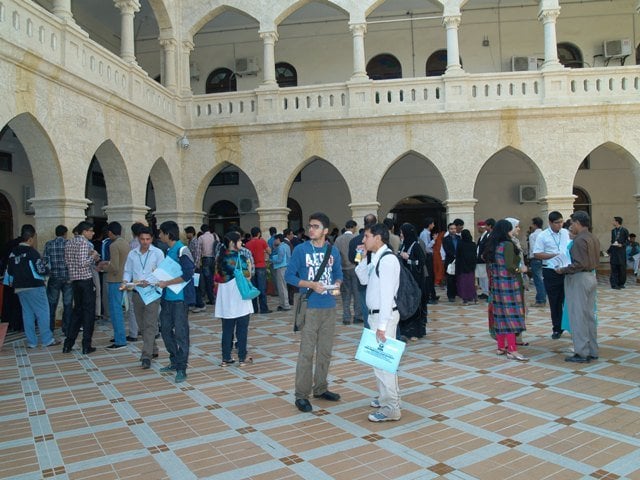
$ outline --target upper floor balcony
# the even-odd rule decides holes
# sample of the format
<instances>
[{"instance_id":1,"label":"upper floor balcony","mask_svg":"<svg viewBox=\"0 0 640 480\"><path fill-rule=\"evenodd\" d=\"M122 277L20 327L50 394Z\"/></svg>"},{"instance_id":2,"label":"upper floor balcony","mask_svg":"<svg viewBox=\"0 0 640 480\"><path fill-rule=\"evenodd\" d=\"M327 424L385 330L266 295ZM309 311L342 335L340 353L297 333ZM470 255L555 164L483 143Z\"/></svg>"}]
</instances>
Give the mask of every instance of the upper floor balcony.
<instances>
[{"instance_id":1,"label":"upper floor balcony","mask_svg":"<svg viewBox=\"0 0 640 480\"><path fill-rule=\"evenodd\" d=\"M161 59L162 85L138 65L132 50L123 45L121 56L95 42L74 20L62 18L29 1L0 0L0 57L3 62L32 72L44 80L66 84L83 95L116 105L120 109L145 117L151 114L159 121L167 121L180 128L208 128L220 126L382 117L387 116L551 107L606 105L638 103L640 86L640 67L608 64L604 66L581 68L565 68L559 63L556 48L554 23L544 20L544 55L540 58L541 68L531 71L470 73L462 69L457 38L459 21L445 21L447 45L442 75L384 80L371 80L363 43L365 28L352 28L352 77L345 81L281 88L275 74L274 43L278 37L273 32L263 35L262 82L240 91L202 95L193 75L190 59L193 43L165 37L161 41Z\"/></svg>"}]
</instances>

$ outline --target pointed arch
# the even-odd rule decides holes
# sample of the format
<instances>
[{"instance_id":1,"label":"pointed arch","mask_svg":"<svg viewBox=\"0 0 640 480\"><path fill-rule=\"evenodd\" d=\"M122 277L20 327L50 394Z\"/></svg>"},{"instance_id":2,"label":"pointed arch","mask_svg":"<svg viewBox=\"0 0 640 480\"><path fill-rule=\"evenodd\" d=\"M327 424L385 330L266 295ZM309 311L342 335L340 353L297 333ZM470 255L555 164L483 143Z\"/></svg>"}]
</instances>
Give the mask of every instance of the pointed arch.
<instances>
[{"instance_id":1,"label":"pointed arch","mask_svg":"<svg viewBox=\"0 0 640 480\"><path fill-rule=\"evenodd\" d=\"M162 212L177 210L177 196L175 182L172 173L164 159L160 156L156 161L150 171L149 176L154 188L154 192L160 192L160 194L155 196L156 210Z\"/></svg>"},{"instance_id":2,"label":"pointed arch","mask_svg":"<svg viewBox=\"0 0 640 480\"><path fill-rule=\"evenodd\" d=\"M241 15L249 17L259 25L260 12L258 7L254 8L253 2L244 2L241 0L230 0L218 1L209 2L198 11L194 12L193 17L198 19L190 26L185 25L188 31L189 38L193 38L206 24L220 15L226 12L230 12L237 13ZM255 2L256 7L259 2Z\"/></svg>"},{"instance_id":3,"label":"pointed arch","mask_svg":"<svg viewBox=\"0 0 640 480\"><path fill-rule=\"evenodd\" d=\"M333 8L349 16L350 12L341 5L333 1L329 0L296 0L283 10L277 14L274 20L275 25L279 25L281 23L292 14L296 11L311 3L321 3Z\"/></svg>"},{"instance_id":4,"label":"pointed arch","mask_svg":"<svg viewBox=\"0 0 640 480\"><path fill-rule=\"evenodd\" d=\"M286 205L289 196L288 193L296 182L304 180L302 176L303 170L311 164L317 161L327 165L340 176L341 180L345 182L347 193L349 198L349 202L352 201L352 193L350 190L345 177L338 167L324 158L316 155L312 155L299 164L291 173L284 184L284 188L281 197L281 201L283 205Z\"/></svg>"},{"instance_id":5,"label":"pointed arch","mask_svg":"<svg viewBox=\"0 0 640 480\"><path fill-rule=\"evenodd\" d=\"M128 205L132 204L132 191L130 177L127 169L127 165L122 155L111 139L107 139L96 150L94 155L100 165L105 181L110 206L111 205Z\"/></svg>"},{"instance_id":6,"label":"pointed arch","mask_svg":"<svg viewBox=\"0 0 640 480\"><path fill-rule=\"evenodd\" d=\"M61 165L59 159L49 135L39 121L30 113L21 113L6 123L13 131L23 147L29 161L34 182L35 194L41 198L60 198L65 196L65 191Z\"/></svg>"}]
</instances>

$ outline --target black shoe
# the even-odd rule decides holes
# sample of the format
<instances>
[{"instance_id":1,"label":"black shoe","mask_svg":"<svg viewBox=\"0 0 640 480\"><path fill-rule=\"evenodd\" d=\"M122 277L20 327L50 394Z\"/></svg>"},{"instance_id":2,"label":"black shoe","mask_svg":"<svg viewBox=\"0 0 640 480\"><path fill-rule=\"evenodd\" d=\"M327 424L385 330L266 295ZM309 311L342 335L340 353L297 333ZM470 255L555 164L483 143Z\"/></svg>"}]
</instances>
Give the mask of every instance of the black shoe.
<instances>
[{"instance_id":1,"label":"black shoe","mask_svg":"<svg viewBox=\"0 0 640 480\"><path fill-rule=\"evenodd\" d=\"M626 285L623 284L622 286L621 284L619 288L622 289L626 288Z\"/></svg>"},{"instance_id":2,"label":"black shoe","mask_svg":"<svg viewBox=\"0 0 640 480\"><path fill-rule=\"evenodd\" d=\"M295 405L301 412L305 412L305 413L313 411L312 410L312 406L308 400L306 399L296 399L295 401Z\"/></svg>"},{"instance_id":3,"label":"black shoe","mask_svg":"<svg viewBox=\"0 0 640 480\"><path fill-rule=\"evenodd\" d=\"M351 321L347 320L344 320L342 321L343 325L351 325Z\"/></svg>"},{"instance_id":4,"label":"black shoe","mask_svg":"<svg viewBox=\"0 0 640 480\"><path fill-rule=\"evenodd\" d=\"M360 318L354 318L353 323L356 324L360 323L364 323L364 320Z\"/></svg>"},{"instance_id":5,"label":"black shoe","mask_svg":"<svg viewBox=\"0 0 640 480\"><path fill-rule=\"evenodd\" d=\"M590 355L586 358L589 360L598 360L599 358L598 356L594 356Z\"/></svg>"},{"instance_id":6,"label":"black shoe","mask_svg":"<svg viewBox=\"0 0 640 480\"><path fill-rule=\"evenodd\" d=\"M159 354L158 353L154 353L153 355L152 353L152 358L158 358Z\"/></svg>"},{"instance_id":7,"label":"black shoe","mask_svg":"<svg viewBox=\"0 0 640 480\"><path fill-rule=\"evenodd\" d=\"M111 343L115 343L115 338L112 338L108 341Z\"/></svg>"},{"instance_id":8,"label":"black shoe","mask_svg":"<svg viewBox=\"0 0 640 480\"><path fill-rule=\"evenodd\" d=\"M619 286L613 286L610 288L617 290L621 289L621 287Z\"/></svg>"},{"instance_id":9,"label":"black shoe","mask_svg":"<svg viewBox=\"0 0 640 480\"><path fill-rule=\"evenodd\" d=\"M117 350L121 349L126 348L126 344L124 345L117 345L114 343L107 347L106 348L106 349L111 350Z\"/></svg>"},{"instance_id":10,"label":"black shoe","mask_svg":"<svg viewBox=\"0 0 640 480\"><path fill-rule=\"evenodd\" d=\"M141 365L142 369L149 369L151 364L151 361L148 359L144 359L141 361Z\"/></svg>"},{"instance_id":11,"label":"black shoe","mask_svg":"<svg viewBox=\"0 0 640 480\"><path fill-rule=\"evenodd\" d=\"M555 340L561 338L562 332L553 332L551 336L551 338Z\"/></svg>"},{"instance_id":12,"label":"black shoe","mask_svg":"<svg viewBox=\"0 0 640 480\"><path fill-rule=\"evenodd\" d=\"M97 348L93 347L82 348L82 354L87 355L92 353L96 351L96 349Z\"/></svg>"},{"instance_id":13,"label":"black shoe","mask_svg":"<svg viewBox=\"0 0 640 480\"><path fill-rule=\"evenodd\" d=\"M131 342L137 342L138 340L138 338L136 337L127 336L126 339L126 341Z\"/></svg>"},{"instance_id":14,"label":"black shoe","mask_svg":"<svg viewBox=\"0 0 640 480\"><path fill-rule=\"evenodd\" d=\"M581 356L577 354L574 354L573 356L565 358L565 362L578 363L589 363L590 361L589 357L586 358Z\"/></svg>"},{"instance_id":15,"label":"black shoe","mask_svg":"<svg viewBox=\"0 0 640 480\"><path fill-rule=\"evenodd\" d=\"M261 311L260 314L268 314L273 312L272 310L266 309L268 310Z\"/></svg>"},{"instance_id":16,"label":"black shoe","mask_svg":"<svg viewBox=\"0 0 640 480\"><path fill-rule=\"evenodd\" d=\"M327 391L319 395L317 395L313 394L314 398L320 398L325 400L337 402L341 398L339 394L333 392Z\"/></svg>"},{"instance_id":17,"label":"black shoe","mask_svg":"<svg viewBox=\"0 0 640 480\"><path fill-rule=\"evenodd\" d=\"M448 298L448 300L450 303L454 303L455 302L455 298Z\"/></svg>"},{"instance_id":18,"label":"black shoe","mask_svg":"<svg viewBox=\"0 0 640 480\"><path fill-rule=\"evenodd\" d=\"M71 353L72 349L72 346L67 346L66 344L63 346L62 353Z\"/></svg>"}]
</instances>

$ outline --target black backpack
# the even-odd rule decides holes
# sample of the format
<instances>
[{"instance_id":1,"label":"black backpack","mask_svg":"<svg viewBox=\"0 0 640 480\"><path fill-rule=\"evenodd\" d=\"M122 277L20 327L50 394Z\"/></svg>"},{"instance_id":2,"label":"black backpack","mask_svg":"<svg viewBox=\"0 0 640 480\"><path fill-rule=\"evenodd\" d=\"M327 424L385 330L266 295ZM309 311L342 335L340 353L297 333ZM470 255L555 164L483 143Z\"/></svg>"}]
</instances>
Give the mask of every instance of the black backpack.
<instances>
[{"instance_id":1,"label":"black backpack","mask_svg":"<svg viewBox=\"0 0 640 480\"><path fill-rule=\"evenodd\" d=\"M405 266L403 262L398 259L400 266L400 275L398 291L395 299L397 308L400 316L400 320L403 321L412 317L420 307L422 295L421 289L409 269ZM376 274L379 278L379 264L384 256L394 254L390 249L381 255L375 268Z\"/></svg>"}]
</instances>

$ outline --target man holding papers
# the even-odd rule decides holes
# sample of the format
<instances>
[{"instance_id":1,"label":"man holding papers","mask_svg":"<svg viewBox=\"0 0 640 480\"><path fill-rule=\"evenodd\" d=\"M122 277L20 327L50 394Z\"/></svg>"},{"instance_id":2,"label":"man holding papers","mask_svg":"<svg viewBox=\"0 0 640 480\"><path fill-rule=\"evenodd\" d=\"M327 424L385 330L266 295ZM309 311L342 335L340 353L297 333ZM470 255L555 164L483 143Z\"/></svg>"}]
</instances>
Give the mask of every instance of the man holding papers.
<instances>
[{"instance_id":1,"label":"man holding papers","mask_svg":"<svg viewBox=\"0 0 640 480\"><path fill-rule=\"evenodd\" d=\"M134 290L132 301L138 328L143 340L141 359L141 365L143 369L150 369L151 359L158 357L158 350L155 337L157 329L158 313L161 295L154 283L152 274L164 259L164 254L160 249L152 245L153 236L150 227L141 227L138 238L140 246L129 252L124 268L122 289Z\"/></svg>"},{"instance_id":2,"label":"man holding papers","mask_svg":"<svg viewBox=\"0 0 640 480\"><path fill-rule=\"evenodd\" d=\"M389 238L389 232L386 226L380 223L366 226L363 241L367 252L373 252L369 261L367 255L363 255L363 260L356 266L355 271L361 284L366 285L366 303L368 310L368 319L371 329L375 331L378 342L384 343L387 338L395 339L397 326L399 321L399 314L396 307L395 300L399 286L400 266L398 259L392 254L384 254L391 251L387 245ZM373 422L396 421L401 418L399 389L397 375L375 367L374 372L377 382L379 397L371 401L371 407L380 409L369 415L368 419Z\"/></svg>"},{"instance_id":3,"label":"man holding papers","mask_svg":"<svg viewBox=\"0 0 640 480\"><path fill-rule=\"evenodd\" d=\"M187 377L186 370L188 361L189 345L188 307L195 302L195 290L192 280L195 267L189 249L180 242L178 225L172 221L165 221L159 227L159 239L168 245L167 257L154 274L159 280L157 286L163 289L161 303L160 322L161 334L166 348L170 355L170 364L160 370L165 372L176 371L175 382L179 383L185 381ZM160 278L157 271L170 272L170 276Z\"/></svg>"}]
</instances>

